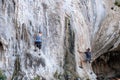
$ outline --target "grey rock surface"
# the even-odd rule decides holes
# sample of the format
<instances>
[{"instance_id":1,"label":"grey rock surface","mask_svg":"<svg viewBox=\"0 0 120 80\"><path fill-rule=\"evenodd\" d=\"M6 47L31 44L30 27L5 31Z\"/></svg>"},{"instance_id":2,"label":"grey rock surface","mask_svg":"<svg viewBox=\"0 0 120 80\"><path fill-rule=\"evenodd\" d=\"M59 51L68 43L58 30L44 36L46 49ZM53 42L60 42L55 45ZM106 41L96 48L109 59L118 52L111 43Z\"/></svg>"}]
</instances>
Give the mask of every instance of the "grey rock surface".
<instances>
[{"instance_id":1,"label":"grey rock surface","mask_svg":"<svg viewBox=\"0 0 120 80\"><path fill-rule=\"evenodd\" d=\"M84 52L89 46L92 50L92 58L96 60L99 57L109 51L114 50L120 50L120 36L120 8L114 4L115 0L107 1L109 0L1 0L0 3L0 70L7 76L7 80L32 80L36 79L45 80L63 80L69 77L73 80L78 78L82 80L90 79L91 80L96 80L96 76L92 70L91 64L84 62L83 65L83 69L79 68L81 62L85 60L85 56L84 53L79 53L78 51ZM34 46L34 35L40 31L43 33L42 37L42 49L40 50L34 51L35 47ZM89 73L93 72L93 74Z\"/></svg>"}]
</instances>

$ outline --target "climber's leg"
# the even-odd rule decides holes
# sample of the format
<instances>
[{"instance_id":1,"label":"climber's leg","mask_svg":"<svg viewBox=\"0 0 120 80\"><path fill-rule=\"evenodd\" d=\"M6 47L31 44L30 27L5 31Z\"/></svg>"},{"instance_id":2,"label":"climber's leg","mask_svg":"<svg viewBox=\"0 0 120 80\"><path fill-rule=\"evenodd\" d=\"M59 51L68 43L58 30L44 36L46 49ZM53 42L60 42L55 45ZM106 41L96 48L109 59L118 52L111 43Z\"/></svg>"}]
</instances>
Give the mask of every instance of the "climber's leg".
<instances>
[{"instance_id":1,"label":"climber's leg","mask_svg":"<svg viewBox=\"0 0 120 80\"><path fill-rule=\"evenodd\" d=\"M37 43L38 42L34 42L35 50L33 51L36 51Z\"/></svg>"},{"instance_id":2,"label":"climber's leg","mask_svg":"<svg viewBox=\"0 0 120 80\"><path fill-rule=\"evenodd\" d=\"M42 43L41 41L39 44L39 49L41 49Z\"/></svg>"}]
</instances>

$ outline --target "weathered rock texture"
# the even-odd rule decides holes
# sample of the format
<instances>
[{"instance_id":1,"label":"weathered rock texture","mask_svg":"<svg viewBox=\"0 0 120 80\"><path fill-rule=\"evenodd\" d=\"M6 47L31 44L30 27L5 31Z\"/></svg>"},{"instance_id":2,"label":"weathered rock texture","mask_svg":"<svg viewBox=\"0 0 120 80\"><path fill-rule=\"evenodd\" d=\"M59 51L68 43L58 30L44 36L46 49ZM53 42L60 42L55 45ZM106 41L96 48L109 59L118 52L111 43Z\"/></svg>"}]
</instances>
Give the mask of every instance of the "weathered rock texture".
<instances>
[{"instance_id":1,"label":"weathered rock texture","mask_svg":"<svg viewBox=\"0 0 120 80\"><path fill-rule=\"evenodd\" d=\"M100 27L98 31L96 36L95 37L93 43L93 47L92 45L94 54L93 56L96 60L94 61L92 65L95 72L98 76L100 80L105 80L103 79L108 80L110 78L120 77L119 68L120 70L120 59L119 61L120 53L120 10L119 5L116 5L116 1L119 3L119 0L118 0L114 1L114 0L110 2L106 0L105 1L105 6L104 6L106 9L106 15L103 21L101 22Z\"/></svg>"},{"instance_id":2,"label":"weathered rock texture","mask_svg":"<svg viewBox=\"0 0 120 80\"><path fill-rule=\"evenodd\" d=\"M85 58L83 53L79 53L78 51L84 52L88 47L92 48L93 52L93 58L97 59L100 55L108 52L108 51L116 49L119 50L118 46L120 42L120 27L119 20L120 15L118 6L114 5L115 0L110 1L106 0L1 0L0 3L0 68L7 77L7 80L29 80L33 79L34 80L38 79L47 80L66 80L69 78L72 80L77 79L84 80L88 79L95 80L96 77L91 68L89 63L83 62L83 69L79 68L80 64ZM43 39L42 45L42 49L35 52L34 41L33 35L38 32L43 31L42 41ZM93 64L93 69L95 66ZM114 68L117 69L119 68Z\"/></svg>"}]
</instances>

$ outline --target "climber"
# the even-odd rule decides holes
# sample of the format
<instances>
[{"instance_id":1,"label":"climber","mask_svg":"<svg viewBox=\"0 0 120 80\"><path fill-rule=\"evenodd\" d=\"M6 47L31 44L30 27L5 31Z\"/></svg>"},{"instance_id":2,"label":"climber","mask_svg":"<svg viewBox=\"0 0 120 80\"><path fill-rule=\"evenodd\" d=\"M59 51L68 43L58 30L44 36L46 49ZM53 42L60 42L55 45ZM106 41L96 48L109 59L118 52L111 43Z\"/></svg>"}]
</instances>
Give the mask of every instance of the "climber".
<instances>
[{"instance_id":1,"label":"climber","mask_svg":"<svg viewBox=\"0 0 120 80\"><path fill-rule=\"evenodd\" d=\"M83 52L78 50L78 51L80 55L80 63L79 67L82 68L83 68L83 63L87 61L88 62L90 63L91 61L91 55L90 48L89 48L85 51L87 52ZM86 59L84 61L82 58L82 54L80 53L85 53Z\"/></svg>"},{"instance_id":2,"label":"climber","mask_svg":"<svg viewBox=\"0 0 120 80\"><path fill-rule=\"evenodd\" d=\"M85 53L86 57L86 62L87 60L90 64L91 59L91 55L90 48L88 48Z\"/></svg>"},{"instance_id":3,"label":"climber","mask_svg":"<svg viewBox=\"0 0 120 80\"><path fill-rule=\"evenodd\" d=\"M42 37L41 39L42 35L42 32L39 32L39 33L35 35L35 40L34 41L35 47L39 47L37 48L41 49L42 43Z\"/></svg>"}]
</instances>

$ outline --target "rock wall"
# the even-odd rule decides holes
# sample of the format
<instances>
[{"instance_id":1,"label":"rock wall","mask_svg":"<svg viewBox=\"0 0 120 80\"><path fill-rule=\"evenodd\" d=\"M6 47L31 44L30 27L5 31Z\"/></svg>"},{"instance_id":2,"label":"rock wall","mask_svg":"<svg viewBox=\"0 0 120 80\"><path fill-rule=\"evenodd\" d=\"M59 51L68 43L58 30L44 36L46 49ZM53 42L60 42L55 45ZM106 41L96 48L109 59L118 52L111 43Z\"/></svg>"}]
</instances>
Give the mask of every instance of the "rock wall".
<instances>
[{"instance_id":1,"label":"rock wall","mask_svg":"<svg viewBox=\"0 0 120 80\"><path fill-rule=\"evenodd\" d=\"M101 22L100 27L93 41L94 41L93 46L94 47L93 51L95 52L94 56L98 57L100 53L101 56L101 54L113 49L117 48L119 45L119 37L120 39L119 35L120 37L119 33L120 31L120 27L119 20L120 22L119 17L120 17L119 15L120 9L119 7L115 5L115 1L114 0L110 2L107 2L106 0L104 2L107 4L105 5L106 11L106 15L103 21Z\"/></svg>"},{"instance_id":2,"label":"rock wall","mask_svg":"<svg viewBox=\"0 0 120 80\"><path fill-rule=\"evenodd\" d=\"M90 0L92 1L86 0L44 0L1 0L0 3L0 58L0 68L3 73L7 76L7 80L12 80L10 79L19 80L41 79L44 80L66 80L71 77L71 80L78 79L84 80L88 79L95 80L96 77L94 73L90 74L92 70L89 64L85 62L83 65L83 69L79 68L80 64L85 58L83 53L79 53L78 51L80 51L84 52L88 47L92 48L93 52L93 58L95 57L96 58L100 56L103 52L101 51L106 51L109 47L108 48L104 47L105 45L110 44L110 48L115 44L115 46L114 47L118 45L119 41L119 36L117 35L119 32L119 18L119 9L116 5L111 11L111 5L109 4L113 4L113 3L106 0ZM34 49L35 49L34 44L34 37L33 39L34 34L40 32L38 31L42 31L43 35L42 36L42 49L35 52ZM106 42L106 36L110 36L110 40L107 44ZM102 38L100 37L103 32L104 36ZM111 36L116 36L116 39L112 39L115 38ZM109 24L111 28L107 28ZM109 43L113 40L112 44Z\"/></svg>"},{"instance_id":3,"label":"rock wall","mask_svg":"<svg viewBox=\"0 0 120 80\"><path fill-rule=\"evenodd\" d=\"M100 27L93 41L94 42L92 46L93 48L93 54L94 52L93 58L97 60L93 61L93 64L92 64L94 72L96 73L99 78L98 80L108 80L114 78L119 78L120 73L119 73L120 63L118 58L120 53L120 9L118 4L115 4L120 0L113 0L110 2L106 0L104 0L105 3L106 15L103 21L101 22Z\"/></svg>"}]
</instances>

